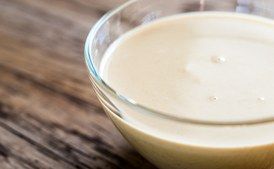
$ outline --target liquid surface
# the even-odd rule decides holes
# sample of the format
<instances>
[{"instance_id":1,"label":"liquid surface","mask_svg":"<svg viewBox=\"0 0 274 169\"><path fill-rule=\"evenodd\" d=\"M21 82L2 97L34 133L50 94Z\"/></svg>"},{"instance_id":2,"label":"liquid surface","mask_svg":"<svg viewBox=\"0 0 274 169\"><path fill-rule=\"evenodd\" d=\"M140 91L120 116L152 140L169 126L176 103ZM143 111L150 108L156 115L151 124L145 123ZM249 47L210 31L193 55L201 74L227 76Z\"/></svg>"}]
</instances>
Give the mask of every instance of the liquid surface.
<instances>
[{"instance_id":1,"label":"liquid surface","mask_svg":"<svg viewBox=\"0 0 274 169\"><path fill-rule=\"evenodd\" d=\"M205 121L233 122L252 121L274 117L274 26L273 21L256 17L238 14L220 13L205 13L201 14L185 14L162 19L147 25L142 26L124 35L109 48L104 57L100 69L100 74L106 82L119 93L143 105L177 117L183 117ZM172 127L173 123L168 123L164 126L153 119L145 119L137 114L131 115L130 113L124 115L130 120L141 126L141 123L150 123L162 133L167 128L174 128L174 133L171 137L184 136L184 140L191 139L188 141L200 144L212 136L215 130L207 129L208 133L201 134L194 129L187 126L183 127L184 131L176 131L176 127ZM274 141L274 136L269 134L271 130L274 131L273 125L265 125L260 127L253 127L253 133L256 129L261 132L257 138L250 136L248 143L256 143L261 142L268 143ZM244 146L249 144L245 141L231 138L244 134L249 135L250 129L246 130L242 132L232 132L236 135L228 134L214 140L214 143L210 140L208 144L217 144L224 145L230 143L234 145L238 142L244 142ZM215 135L219 132L223 133L230 129L226 128L215 133Z\"/></svg>"}]
</instances>

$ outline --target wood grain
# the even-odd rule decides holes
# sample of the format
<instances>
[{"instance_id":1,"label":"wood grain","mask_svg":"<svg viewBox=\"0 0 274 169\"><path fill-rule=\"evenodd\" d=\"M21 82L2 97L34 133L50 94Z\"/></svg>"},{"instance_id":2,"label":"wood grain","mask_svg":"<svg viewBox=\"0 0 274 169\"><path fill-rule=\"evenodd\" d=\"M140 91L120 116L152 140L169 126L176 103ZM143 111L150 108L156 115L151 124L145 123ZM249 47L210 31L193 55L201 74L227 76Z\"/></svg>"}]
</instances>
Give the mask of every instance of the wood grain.
<instances>
[{"instance_id":1,"label":"wood grain","mask_svg":"<svg viewBox=\"0 0 274 169\"><path fill-rule=\"evenodd\" d=\"M0 169L114 169L118 168L125 169L153 169L154 167L145 160L124 140L104 113L91 88L83 58L83 45L87 34L90 28L102 14L117 5L121 4L124 0L18 0L0 0L0 131Z\"/></svg>"}]
</instances>

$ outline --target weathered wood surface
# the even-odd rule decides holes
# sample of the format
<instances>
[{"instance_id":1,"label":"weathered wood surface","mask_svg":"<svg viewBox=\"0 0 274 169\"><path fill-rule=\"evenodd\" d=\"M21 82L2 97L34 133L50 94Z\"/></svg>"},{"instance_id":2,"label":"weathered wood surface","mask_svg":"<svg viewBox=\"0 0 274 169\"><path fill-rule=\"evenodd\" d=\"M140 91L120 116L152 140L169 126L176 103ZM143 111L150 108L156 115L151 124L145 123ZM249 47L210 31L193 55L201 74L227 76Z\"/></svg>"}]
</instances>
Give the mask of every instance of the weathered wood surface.
<instances>
[{"instance_id":1,"label":"weathered wood surface","mask_svg":"<svg viewBox=\"0 0 274 169\"><path fill-rule=\"evenodd\" d=\"M0 0L0 169L112 169L116 168L127 169L150 169L155 168L145 160L125 141L105 115L91 88L83 58L83 43L90 28L101 15L111 8L123 2L125 0Z\"/></svg>"}]
</instances>

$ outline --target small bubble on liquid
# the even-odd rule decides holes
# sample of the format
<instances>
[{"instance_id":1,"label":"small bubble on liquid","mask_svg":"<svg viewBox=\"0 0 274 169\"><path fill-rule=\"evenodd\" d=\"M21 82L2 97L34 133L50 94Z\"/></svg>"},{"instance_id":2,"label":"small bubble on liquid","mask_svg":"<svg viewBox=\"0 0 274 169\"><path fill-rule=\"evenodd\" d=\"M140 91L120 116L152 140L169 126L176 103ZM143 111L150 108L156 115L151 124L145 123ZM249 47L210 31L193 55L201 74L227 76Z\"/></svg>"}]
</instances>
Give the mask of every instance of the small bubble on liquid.
<instances>
[{"instance_id":1,"label":"small bubble on liquid","mask_svg":"<svg viewBox=\"0 0 274 169\"><path fill-rule=\"evenodd\" d=\"M212 61L215 63L222 63L226 62L226 58L221 56L216 56L218 57L214 56L216 57L212 57Z\"/></svg>"},{"instance_id":2,"label":"small bubble on liquid","mask_svg":"<svg viewBox=\"0 0 274 169\"><path fill-rule=\"evenodd\" d=\"M265 98L263 97L258 97L258 101L262 101L261 102L265 101Z\"/></svg>"},{"instance_id":3,"label":"small bubble on liquid","mask_svg":"<svg viewBox=\"0 0 274 169\"><path fill-rule=\"evenodd\" d=\"M217 101L218 99L218 97L216 96L213 96L209 97L209 100L212 101Z\"/></svg>"}]
</instances>

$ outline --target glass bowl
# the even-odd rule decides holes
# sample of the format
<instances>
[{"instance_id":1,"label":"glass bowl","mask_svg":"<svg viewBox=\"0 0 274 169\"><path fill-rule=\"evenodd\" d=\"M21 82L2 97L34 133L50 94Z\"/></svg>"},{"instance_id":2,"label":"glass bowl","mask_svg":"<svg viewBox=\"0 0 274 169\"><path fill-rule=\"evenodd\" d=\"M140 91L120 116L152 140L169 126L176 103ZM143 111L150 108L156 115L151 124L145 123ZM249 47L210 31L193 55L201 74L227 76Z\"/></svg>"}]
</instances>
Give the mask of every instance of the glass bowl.
<instances>
[{"instance_id":1,"label":"glass bowl","mask_svg":"<svg viewBox=\"0 0 274 169\"><path fill-rule=\"evenodd\" d=\"M243 13L247 15L255 15L271 19L274 17L274 1L268 0L192 0L132 0L107 13L94 25L87 38L85 46L85 58L93 87L101 103L107 114L122 134L137 151L156 166L162 169L274 169L274 118L261 119L250 121L206 121L184 117L179 117L168 115L160 110L155 110L140 104L131 99L120 94L103 80L98 71L101 62L105 52L112 43L123 34L141 25L147 24L160 18L177 14L193 12L217 11L239 13ZM200 141L193 142L189 139L184 137L184 131L190 131L201 134ZM220 139L227 135L235 138L234 141L238 144L215 144ZM263 137L269 137L268 141L261 144L249 144L249 140L262 138ZM212 139L203 144L203 135L210 134ZM262 133L253 131L258 128L265 131ZM135 117L134 121L127 117ZM180 131L180 137L178 137L178 131ZM143 119L138 121L138 118Z\"/></svg>"}]
</instances>

